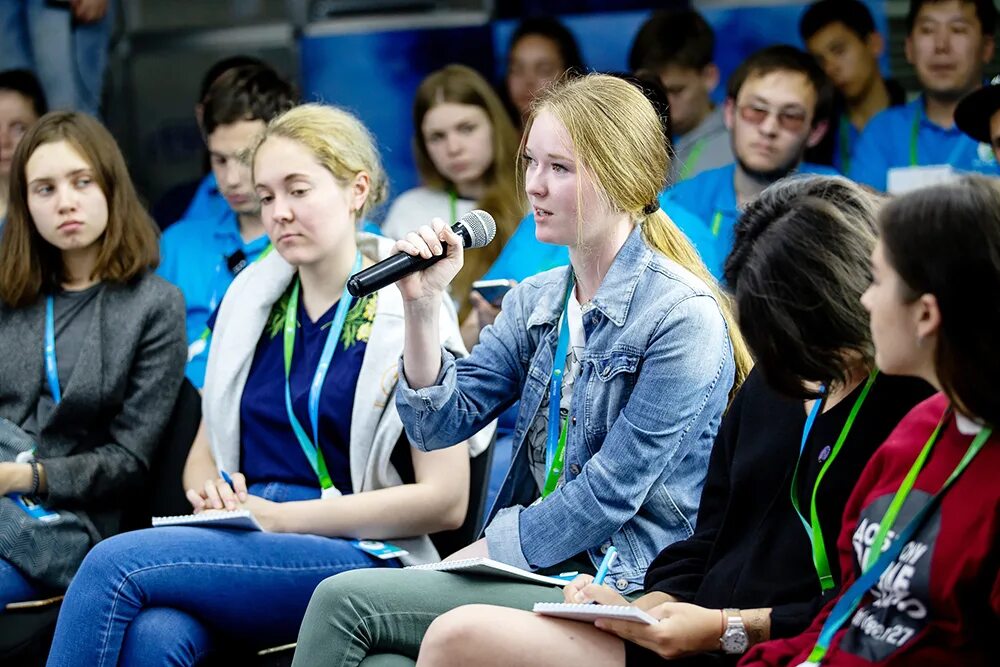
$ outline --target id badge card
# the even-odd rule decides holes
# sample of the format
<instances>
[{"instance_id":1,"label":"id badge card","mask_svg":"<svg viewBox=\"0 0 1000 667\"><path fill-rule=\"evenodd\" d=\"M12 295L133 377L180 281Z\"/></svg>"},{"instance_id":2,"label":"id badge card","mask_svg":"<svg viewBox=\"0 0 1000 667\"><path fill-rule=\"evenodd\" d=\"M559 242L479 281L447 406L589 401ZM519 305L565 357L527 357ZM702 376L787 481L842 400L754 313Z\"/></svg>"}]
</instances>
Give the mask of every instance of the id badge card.
<instances>
[{"instance_id":1,"label":"id badge card","mask_svg":"<svg viewBox=\"0 0 1000 667\"><path fill-rule=\"evenodd\" d=\"M371 540L355 540L350 543L355 547L364 552L383 560L386 560L403 556L408 555L409 552L393 544L386 542Z\"/></svg>"},{"instance_id":2,"label":"id badge card","mask_svg":"<svg viewBox=\"0 0 1000 667\"><path fill-rule=\"evenodd\" d=\"M925 187L954 182L958 177L958 173L949 165L939 165L917 166L890 168L887 173L887 190L890 194L899 195Z\"/></svg>"},{"instance_id":3,"label":"id badge card","mask_svg":"<svg viewBox=\"0 0 1000 667\"><path fill-rule=\"evenodd\" d=\"M45 507L38 503L31 497L19 494L10 494L9 497L13 500L15 504L30 516L35 519L47 523L53 523L59 521L60 517L57 513L47 510Z\"/></svg>"}]
</instances>

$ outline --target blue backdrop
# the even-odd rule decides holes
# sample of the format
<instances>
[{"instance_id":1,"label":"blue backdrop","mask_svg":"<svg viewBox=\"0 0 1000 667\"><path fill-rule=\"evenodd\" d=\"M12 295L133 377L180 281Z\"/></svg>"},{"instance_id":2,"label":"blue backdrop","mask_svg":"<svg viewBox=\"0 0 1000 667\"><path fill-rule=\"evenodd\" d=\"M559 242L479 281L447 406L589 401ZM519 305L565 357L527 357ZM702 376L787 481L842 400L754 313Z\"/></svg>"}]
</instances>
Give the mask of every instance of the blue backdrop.
<instances>
[{"instance_id":1,"label":"blue backdrop","mask_svg":"<svg viewBox=\"0 0 1000 667\"><path fill-rule=\"evenodd\" d=\"M413 134L411 111L413 95L423 76L453 61L469 65L499 85L505 68L508 41L518 21L507 19L477 26L386 30L333 34L306 34L300 44L303 91L306 98L343 106L357 113L377 137L391 183L391 197L419 184L412 158L411 141ZM722 83L714 94L717 101L723 100L726 78L748 54L770 44L789 43L802 47L798 34L798 20L808 1L789 5L702 10L717 34L715 58L722 73ZM650 11L627 11L567 15L560 17L578 41L586 66L597 71L625 71L632 40ZM866 0L883 35L888 35L885 0ZM888 57L883 58L883 70L888 70Z\"/></svg>"}]
</instances>

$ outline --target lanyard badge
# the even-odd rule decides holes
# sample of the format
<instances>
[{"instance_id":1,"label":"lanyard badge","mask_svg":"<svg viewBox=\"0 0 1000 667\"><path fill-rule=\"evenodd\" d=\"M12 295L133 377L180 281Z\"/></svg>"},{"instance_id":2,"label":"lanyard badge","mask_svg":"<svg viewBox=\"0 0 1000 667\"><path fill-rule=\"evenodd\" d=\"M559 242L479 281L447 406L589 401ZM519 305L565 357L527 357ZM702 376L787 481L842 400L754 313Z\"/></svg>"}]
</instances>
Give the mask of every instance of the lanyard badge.
<instances>
[{"instance_id":1,"label":"lanyard badge","mask_svg":"<svg viewBox=\"0 0 1000 667\"><path fill-rule=\"evenodd\" d=\"M290 386L291 367L294 352L300 284L296 277L285 315L283 333L285 384L285 402L288 419L297 440L320 483L323 498L341 495L332 483L319 443L319 401L322 390L337 343L341 335L351 303L351 296L346 285L340 299L323 348L322 353L311 383L308 400L308 410L312 434L311 440L294 413L291 397ZM357 273L362 267L362 257L359 251L356 256L352 273Z\"/></svg>"},{"instance_id":2,"label":"lanyard badge","mask_svg":"<svg viewBox=\"0 0 1000 667\"><path fill-rule=\"evenodd\" d=\"M834 588L835 584L830 567L821 525L819 521L816 501L822 480L839 453L851 430L860 409L867 397L879 372L875 368L870 374L868 380L854 404L836 441L816 478L811 496L810 509L810 519L807 521L800 508L798 497L798 476L799 468L812 428L825 402L826 387L820 387L824 397L816 401L806 421L802 436L799 455L794 469L790 491L792 504L804 527L811 544L814 565L820 582L821 590L825 592Z\"/></svg>"},{"instance_id":3,"label":"lanyard badge","mask_svg":"<svg viewBox=\"0 0 1000 667\"><path fill-rule=\"evenodd\" d=\"M562 474L568 430L568 420L562 420L561 412L562 385L565 361L568 351L569 339L568 304L575 283L570 275L559 330L559 337L554 357L549 390L549 398L546 455L546 473L545 482L542 492L543 497L547 496L557 487Z\"/></svg>"},{"instance_id":4,"label":"lanyard badge","mask_svg":"<svg viewBox=\"0 0 1000 667\"><path fill-rule=\"evenodd\" d=\"M835 604L821 630L816 644L806 660L798 667L819 667L826 655L835 635L854 613L864 596L878 581L882 574L898 557L936 507L945 493L964 471L983 447L992 434L992 427L983 428L970 444L966 452L937 493L929 499L891 543L881 551L900 511L926 461L939 438L943 427L952 414L950 406L944 414L895 494L880 523L879 530L867 557L861 564L862 573Z\"/></svg>"}]
</instances>

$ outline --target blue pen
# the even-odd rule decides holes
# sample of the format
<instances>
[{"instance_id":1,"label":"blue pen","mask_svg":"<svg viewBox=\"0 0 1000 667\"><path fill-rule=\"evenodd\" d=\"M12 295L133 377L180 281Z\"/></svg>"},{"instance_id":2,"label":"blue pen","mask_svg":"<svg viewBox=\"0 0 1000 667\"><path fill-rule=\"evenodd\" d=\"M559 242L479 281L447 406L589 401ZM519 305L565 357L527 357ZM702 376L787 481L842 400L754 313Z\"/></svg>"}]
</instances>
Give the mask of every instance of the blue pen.
<instances>
[{"instance_id":1,"label":"blue pen","mask_svg":"<svg viewBox=\"0 0 1000 667\"><path fill-rule=\"evenodd\" d=\"M609 569L617 557L617 550L614 546L610 546L603 559L600 565L593 581L593 585L602 585Z\"/></svg>"},{"instance_id":2,"label":"blue pen","mask_svg":"<svg viewBox=\"0 0 1000 667\"><path fill-rule=\"evenodd\" d=\"M235 490L234 484L232 479L229 474L225 471L220 469L220 475L229 486Z\"/></svg>"}]
</instances>

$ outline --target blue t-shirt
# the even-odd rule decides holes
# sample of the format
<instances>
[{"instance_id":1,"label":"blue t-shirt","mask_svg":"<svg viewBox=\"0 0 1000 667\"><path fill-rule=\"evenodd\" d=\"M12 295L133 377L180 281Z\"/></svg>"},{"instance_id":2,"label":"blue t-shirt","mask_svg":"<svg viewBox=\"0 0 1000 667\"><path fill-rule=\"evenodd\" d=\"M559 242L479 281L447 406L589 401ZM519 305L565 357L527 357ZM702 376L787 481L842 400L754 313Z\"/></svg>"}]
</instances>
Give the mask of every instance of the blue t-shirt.
<instances>
[{"instance_id":1,"label":"blue t-shirt","mask_svg":"<svg viewBox=\"0 0 1000 667\"><path fill-rule=\"evenodd\" d=\"M190 203L180 219L216 219L231 210L228 203L220 192L213 172L209 172L200 182Z\"/></svg>"},{"instance_id":2,"label":"blue t-shirt","mask_svg":"<svg viewBox=\"0 0 1000 667\"><path fill-rule=\"evenodd\" d=\"M694 215L704 225L696 231L691 228L681 227L703 254L702 248L711 246L714 266L705 259L714 276L721 279L722 267L734 243L734 229L739 216L734 180L736 167L735 163L723 167L703 172L692 178L675 184L660 197L668 203L678 204ZM837 171L831 167L803 162L796 172L800 174L837 175ZM709 241L710 236L714 241Z\"/></svg>"},{"instance_id":3,"label":"blue t-shirt","mask_svg":"<svg viewBox=\"0 0 1000 667\"><path fill-rule=\"evenodd\" d=\"M290 290L275 306L259 340L241 399L241 471L246 475L248 484L260 482L280 482L298 485L319 487L319 481L295 435L286 412L283 333L284 315ZM319 441L331 478L340 493L348 494L353 491L350 473L350 437L354 396L375 312L377 294L352 303L323 385L319 403ZM295 415L311 441L312 428L308 412L308 397L311 384L337 307L336 303L315 322L311 322L300 300L289 387Z\"/></svg>"},{"instance_id":4,"label":"blue t-shirt","mask_svg":"<svg viewBox=\"0 0 1000 667\"><path fill-rule=\"evenodd\" d=\"M930 121L925 114L922 96L903 106L889 108L874 116L861 134L851 157L850 178L880 191L887 189L887 174L890 168L914 166L949 165L958 170L997 175L1000 171L991 147L967 136L955 125L946 129ZM916 162L912 159L915 151Z\"/></svg>"},{"instance_id":5,"label":"blue t-shirt","mask_svg":"<svg viewBox=\"0 0 1000 667\"><path fill-rule=\"evenodd\" d=\"M245 244L240 234L236 215L227 207L222 215L212 218L186 218L169 227L161 238L161 263L157 271L160 276L177 286L185 297L187 341L190 346L200 339L210 316L217 308L234 277L233 266L242 256L248 264L255 260L270 243L265 234ZM207 355L199 354L189 360L185 374L197 388L201 388L204 383L205 366Z\"/></svg>"},{"instance_id":6,"label":"blue t-shirt","mask_svg":"<svg viewBox=\"0 0 1000 667\"><path fill-rule=\"evenodd\" d=\"M511 279L520 282L531 276L570 263L567 246L544 243L536 239L534 214L528 214L520 223L483 279ZM716 273L716 267L720 267L725 258L724 253L720 258L714 240L703 231L704 226L697 217L680 205L665 198L661 192L660 203L666 213L688 237L696 247L712 273L718 278L722 272Z\"/></svg>"}]
</instances>

